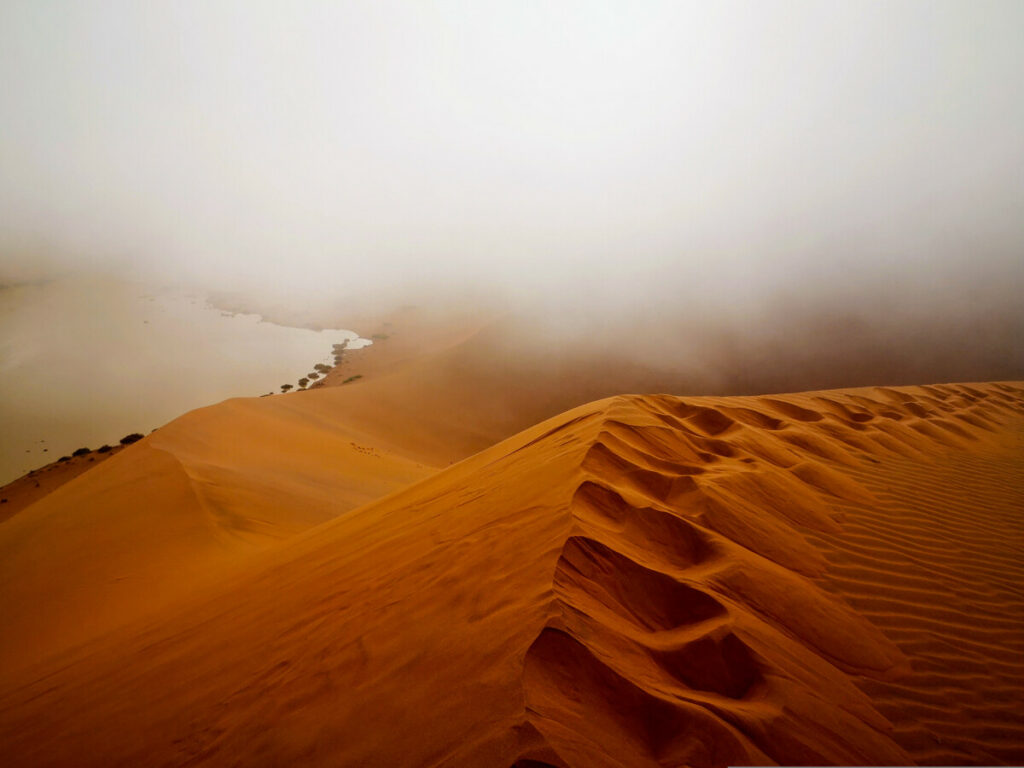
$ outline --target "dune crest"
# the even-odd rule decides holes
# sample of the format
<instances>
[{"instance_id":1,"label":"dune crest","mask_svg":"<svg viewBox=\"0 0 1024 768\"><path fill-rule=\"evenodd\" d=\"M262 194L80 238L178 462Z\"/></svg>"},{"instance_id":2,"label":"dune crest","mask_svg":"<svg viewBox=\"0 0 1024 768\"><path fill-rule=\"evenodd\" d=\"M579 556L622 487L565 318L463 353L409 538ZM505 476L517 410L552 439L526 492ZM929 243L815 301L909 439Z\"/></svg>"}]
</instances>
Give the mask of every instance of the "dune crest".
<instances>
[{"instance_id":1,"label":"dune crest","mask_svg":"<svg viewBox=\"0 0 1024 768\"><path fill-rule=\"evenodd\" d=\"M876 677L890 676L907 663L902 653L872 625L796 571L819 572L822 564L812 555L796 556L807 544L792 523L823 530L837 529L816 489L808 489L757 454L763 427L782 428L757 411L746 409L747 427L717 408L693 405L678 398L620 398L604 409L605 422L583 461L586 476L570 503L574 527L561 552L554 579L560 614L544 628L527 653L523 678L530 721L567 765L712 765L816 762L850 764L907 762L906 754L882 734L891 727L840 669ZM774 545L791 538L784 557L760 543L761 536ZM772 528L751 529L743 518L772 520ZM727 534L738 530L749 547ZM729 438L744 433L743 448ZM734 517L723 517L722 510L739 510Z\"/></svg>"},{"instance_id":2,"label":"dune crest","mask_svg":"<svg viewBox=\"0 0 1024 768\"><path fill-rule=\"evenodd\" d=\"M1021 535L1024 384L1004 383L861 389L758 397L621 396L589 403L538 424L447 468L263 549L226 580L158 617L121 626L40 664L0 691L0 738L12 765L248 764L498 766L630 766L834 763L850 764L1011 763L1024 758L1017 714L1024 705L1019 649L1024 638ZM324 394L245 408L298 410L266 421L265 441L343 395ZM143 454L130 450L46 498L69 506L88 478L129 471ZM242 406L228 404L196 413L197 429ZM205 448L182 432L178 452L202 458ZM223 499L233 499L231 476L221 475Z\"/></svg>"}]
</instances>

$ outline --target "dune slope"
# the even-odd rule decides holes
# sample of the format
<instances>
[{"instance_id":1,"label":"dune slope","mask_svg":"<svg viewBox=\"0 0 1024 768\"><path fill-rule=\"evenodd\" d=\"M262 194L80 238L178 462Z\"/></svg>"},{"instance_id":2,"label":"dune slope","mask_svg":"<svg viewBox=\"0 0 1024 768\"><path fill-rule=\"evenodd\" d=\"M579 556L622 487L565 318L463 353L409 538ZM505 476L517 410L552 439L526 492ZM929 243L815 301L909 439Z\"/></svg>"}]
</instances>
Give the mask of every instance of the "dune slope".
<instances>
[{"instance_id":1,"label":"dune slope","mask_svg":"<svg viewBox=\"0 0 1024 768\"><path fill-rule=\"evenodd\" d=\"M4 630L0 634L0 681L13 678L23 667L134 618L162 610L162 606L226 577L256 552L436 471L392 449L376 448L371 438L348 426L332 407L332 397L299 397L238 399L190 412L57 488L0 524L0 600L4 613Z\"/></svg>"},{"instance_id":2,"label":"dune slope","mask_svg":"<svg viewBox=\"0 0 1024 768\"><path fill-rule=\"evenodd\" d=\"M944 387L902 391L879 390L855 404L858 412L884 412L890 418L911 410L910 427L919 434L883 422L880 426L902 439L869 465L851 466L846 472L876 496L876 505L835 501L845 517L840 535L816 532L808 537L830 560L824 584L887 634L914 661L911 673L898 681L860 681L860 686L895 725L895 740L920 762L928 764L1021 764L1024 754L1024 594L1024 434L1010 426L1019 424L1021 405L1020 387ZM950 444L946 450L934 450L936 441ZM824 411L832 398L817 398Z\"/></svg>"},{"instance_id":3,"label":"dune slope","mask_svg":"<svg viewBox=\"0 0 1024 768\"><path fill-rule=\"evenodd\" d=\"M589 404L548 420L438 473L255 553L226 580L157 617L128 623L23 673L0 691L0 742L11 765L465 765L638 766L797 763L882 764L1021 761L1024 751L1016 714L1024 705L1020 650L1024 637L1022 502L1024 387L1018 383L811 393L761 398L618 397ZM82 478L139 468L146 456L130 449ZM232 499L231 479L221 476L223 499ZM174 472L152 470L173 484Z\"/></svg>"},{"instance_id":4,"label":"dune slope","mask_svg":"<svg viewBox=\"0 0 1024 768\"><path fill-rule=\"evenodd\" d=\"M347 422L373 434L384 436L428 462L443 466L469 456L537 423L581 404L625 392L678 391L694 375L643 365L624 356L582 347L567 338L544 338L542 331L513 316L479 319L456 334L449 328L406 329L407 317L397 326L401 331L354 353L316 385L321 392L343 390ZM407 335L417 341L416 350L411 352ZM360 379L344 383L357 373Z\"/></svg>"}]
</instances>

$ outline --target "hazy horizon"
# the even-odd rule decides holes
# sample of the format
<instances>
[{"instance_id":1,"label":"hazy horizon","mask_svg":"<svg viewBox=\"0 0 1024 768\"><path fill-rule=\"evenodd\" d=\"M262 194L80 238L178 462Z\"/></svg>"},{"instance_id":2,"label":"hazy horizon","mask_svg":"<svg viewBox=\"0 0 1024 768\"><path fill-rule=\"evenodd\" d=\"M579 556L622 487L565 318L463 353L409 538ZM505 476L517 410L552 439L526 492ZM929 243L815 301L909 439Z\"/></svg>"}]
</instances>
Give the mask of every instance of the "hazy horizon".
<instances>
[{"instance_id":1,"label":"hazy horizon","mask_svg":"<svg viewBox=\"0 0 1024 768\"><path fill-rule=\"evenodd\" d=\"M1024 371L1024 216L1024 48L1024 6L1016 2L839 4L801 2L480 4L460 3L231 3L7 2L0 9L0 165L0 282L74 272L320 299L344 295L480 292L561 326L621 325L640 315L711 318L727 326L790 334L799 318L863 316L895 333L909 318L922 336L930 316L962 332L961 345L996 315L1002 338L984 342Z\"/></svg>"}]
</instances>

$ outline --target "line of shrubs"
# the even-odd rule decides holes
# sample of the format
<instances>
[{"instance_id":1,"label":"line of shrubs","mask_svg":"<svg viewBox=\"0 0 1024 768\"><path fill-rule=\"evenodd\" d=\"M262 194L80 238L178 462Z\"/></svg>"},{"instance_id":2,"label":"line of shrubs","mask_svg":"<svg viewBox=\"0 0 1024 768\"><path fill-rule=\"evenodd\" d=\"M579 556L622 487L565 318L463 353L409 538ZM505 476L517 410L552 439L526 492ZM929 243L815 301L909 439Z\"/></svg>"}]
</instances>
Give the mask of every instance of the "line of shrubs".
<instances>
[{"instance_id":1,"label":"line of shrubs","mask_svg":"<svg viewBox=\"0 0 1024 768\"><path fill-rule=\"evenodd\" d=\"M71 456L63 456L58 459L58 463L68 462L72 457L77 457L86 455L92 452L92 449L85 447L81 447L72 452ZM140 433L132 433L123 437L119 440L120 445L129 445L142 439L144 435ZM113 447L107 444L106 443L95 451L102 454L112 451Z\"/></svg>"},{"instance_id":2,"label":"line of shrubs","mask_svg":"<svg viewBox=\"0 0 1024 768\"><path fill-rule=\"evenodd\" d=\"M324 363L318 363L313 366L314 370L298 380L297 385L298 389L306 389L310 382L318 380L322 376L326 376L331 370L331 366ZM335 358L335 366L341 363L341 354L348 344L347 340L344 342L333 346ZM280 386L281 393L286 393L296 388L293 384L284 384Z\"/></svg>"}]
</instances>

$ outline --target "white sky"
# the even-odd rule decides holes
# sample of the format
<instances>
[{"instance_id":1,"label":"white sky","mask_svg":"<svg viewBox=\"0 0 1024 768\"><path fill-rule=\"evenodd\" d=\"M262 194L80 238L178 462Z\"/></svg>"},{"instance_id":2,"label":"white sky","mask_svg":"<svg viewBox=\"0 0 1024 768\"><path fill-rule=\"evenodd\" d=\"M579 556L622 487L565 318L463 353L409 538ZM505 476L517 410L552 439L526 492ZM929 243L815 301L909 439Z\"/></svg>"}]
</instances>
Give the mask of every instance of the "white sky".
<instances>
[{"instance_id":1,"label":"white sky","mask_svg":"<svg viewBox=\"0 0 1024 768\"><path fill-rule=\"evenodd\" d=\"M85 269L131 265L133 273L202 280L211 285L373 286L399 280L492 282L525 291L576 286L578 291L621 291L631 300L730 286L734 300L798 280L919 279L922 269L1006 286L1007 275L1019 282L1024 250L1024 2L371 2L0 2L0 258L9 266L44 257Z\"/></svg>"}]
</instances>

